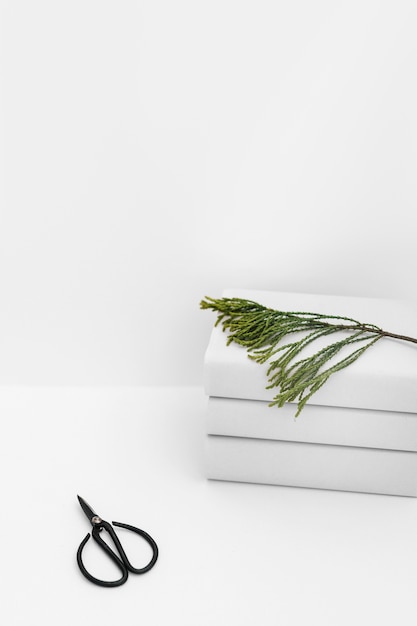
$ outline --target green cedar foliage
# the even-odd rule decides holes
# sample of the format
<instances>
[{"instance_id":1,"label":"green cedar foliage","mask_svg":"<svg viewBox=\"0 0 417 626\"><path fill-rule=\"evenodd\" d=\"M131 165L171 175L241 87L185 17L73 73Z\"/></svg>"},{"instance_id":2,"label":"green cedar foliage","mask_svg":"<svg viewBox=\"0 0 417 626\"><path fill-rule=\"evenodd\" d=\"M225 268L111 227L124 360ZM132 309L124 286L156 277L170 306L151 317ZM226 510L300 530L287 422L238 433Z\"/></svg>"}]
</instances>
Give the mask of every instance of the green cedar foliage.
<instances>
[{"instance_id":1,"label":"green cedar foliage","mask_svg":"<svg viewBox=\"0 0 417 626\"><path fill-rule=\"evenodd\" d=\"M252 301L240 298L224 298L216 299L207 297L200 302L200 309L211 309L218 314L216 325L222 324L223 331L228 333L227 345L234 342L246 348L249 357L260 364L268 362L268 389L278 388L279 390L270 405L281 407L287 402L298 402L296 418L314 393L318 391L327 381L331 375L345 368L356 360L368 349L382 337L389 337L417 343L417 339L384 331L376 325L362 323L347 317L304 312L287 312L271 309ZM320 347L317 351L303 357L302 352L320 338L334 335L338 334L333 342Z\"/></svg>"}]
</instances>

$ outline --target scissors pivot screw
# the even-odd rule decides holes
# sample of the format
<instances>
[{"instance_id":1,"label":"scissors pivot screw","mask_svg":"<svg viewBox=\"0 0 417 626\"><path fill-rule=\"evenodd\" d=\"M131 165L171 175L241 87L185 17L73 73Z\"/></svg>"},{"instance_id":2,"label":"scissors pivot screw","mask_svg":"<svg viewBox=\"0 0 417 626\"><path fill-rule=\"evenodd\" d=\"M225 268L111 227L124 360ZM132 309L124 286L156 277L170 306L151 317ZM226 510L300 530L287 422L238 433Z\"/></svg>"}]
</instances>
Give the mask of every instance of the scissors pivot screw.
<instances>
[{"instance_id":1,"label":"scissors pivot screw","mask_svg":"<svg viewBox=\"0 0 417 626\"><path fill-rule=\"evenodd\" d=\"M94 516L91 521L92 521L93 524L100 524L102 523L102 519L98 516Z\"/></svg>"}]
</instances>

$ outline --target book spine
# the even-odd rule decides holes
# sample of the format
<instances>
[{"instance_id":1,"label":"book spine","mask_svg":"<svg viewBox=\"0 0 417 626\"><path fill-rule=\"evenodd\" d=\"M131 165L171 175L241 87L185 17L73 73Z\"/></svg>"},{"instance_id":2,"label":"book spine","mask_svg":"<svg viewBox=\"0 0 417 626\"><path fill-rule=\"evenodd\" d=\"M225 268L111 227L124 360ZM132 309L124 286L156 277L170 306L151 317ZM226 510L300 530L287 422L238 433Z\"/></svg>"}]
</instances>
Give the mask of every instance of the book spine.
<instances>
[{"instance_id":1,"label":"book spine","mask_svg":"<svg viewBox=\"0 0 417 626\"><path fill-rule=\"evenodd\" d=\"M206 478L221 480L289 486L417 497L417 452L411 452L316 444L275 441L209 435L206 439Z\"/></svg>"},{"instance_id":2,"label":"book spine","mask_svg":"<svg viewBox=\"0 0 417 626\"><path fill-rule=\"evenodd\" d=\"M413 413L417 413L417 397L415 389L415 381L410 377L396 377L379 373L370 373L366 374L354 367L356 363L345 370L334 375L331 380L310 398L308 404L315 405ZM249 360L245 354L239 362L232 363L224 358L212 358L209 351L206 355L204 367L204 390L207 395L226 398L247 399L271 402L279 389L268 389L267 367Z\"/></svg>"},{"instance_id":3,"label":"book spine","mask_svg":"<svg viewBox=\"0 0 417 626\"><path fill-rule=\"evenodd\" d=\"M323 406L307 405L299 417L294 419L296 408L294 404L287 404L280 408L270 408L267 402L226 398L210 397L207 404L206 430L208 434L278 440L376 448L399 450L417 451L417 414Z\"/></svg>"}]
</instances>

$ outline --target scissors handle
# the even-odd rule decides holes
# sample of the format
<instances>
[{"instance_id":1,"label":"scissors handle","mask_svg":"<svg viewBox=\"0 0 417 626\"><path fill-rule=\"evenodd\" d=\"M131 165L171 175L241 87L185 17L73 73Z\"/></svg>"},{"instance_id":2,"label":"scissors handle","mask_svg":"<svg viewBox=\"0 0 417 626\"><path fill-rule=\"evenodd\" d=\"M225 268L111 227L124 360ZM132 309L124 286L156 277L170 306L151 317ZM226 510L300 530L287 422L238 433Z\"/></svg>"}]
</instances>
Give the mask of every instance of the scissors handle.
<instances>
[{"instance_id":1,"label":"scissors handle","mask_svg":"<svg viewBox=\"0 0 417 626\"><path fill-rule=\"evenodd\" d=\"M130 525L114 522L113 525L119 527L132 531L144 538L151 547L153 552L152 558L148 564L142 568L134 568L131 564L111 524L101 519L100 524L93 526L92 533L93 538L112 560L121 572L121 577L114 581L104 581L91 575L86 568L82 560L82 552L86 544L90 537L89 533L81 543L77 552L77 559L78 565L83 575L92 582L98 585L106 587L116 587L125 583L128 577L128 571L137 574L142 574L150 570L154 565L158 557L158 548L156 543L150 535L144 531L136 527ZM119 556L115 553L101 537L99 532L104 528L109 534L114 543L119 554Z\"/></svg>"},{"instance_id":2,"label":"scissors handle","mask_svg":"<svg viewBox=\"0 0 417 626\"><path fill-rule=\"evenodd\" d=\"M141 536L149 544L152 549L153 554L151 559L147 565L141 568L136 568L132 566L116 534L112 529L113 533L112 538L127 569L129 571L136 574L143 574L150 570L155 564L158 557L158 546L152 537L145 531L134 526L113 521L112 525L123 528L133 532Z\"/></svg>"}]
</instances>

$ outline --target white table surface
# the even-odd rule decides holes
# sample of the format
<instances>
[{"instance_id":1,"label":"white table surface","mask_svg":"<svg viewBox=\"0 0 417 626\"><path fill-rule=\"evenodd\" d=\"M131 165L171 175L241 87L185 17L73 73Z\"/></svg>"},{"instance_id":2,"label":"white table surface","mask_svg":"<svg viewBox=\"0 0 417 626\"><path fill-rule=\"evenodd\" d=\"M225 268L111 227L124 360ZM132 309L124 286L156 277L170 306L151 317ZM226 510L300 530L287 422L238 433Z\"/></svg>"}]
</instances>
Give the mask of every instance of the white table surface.
<instances>
[{"instance_id":1,"label":"white table surface","mask_svg":"<svg viewBox=\"0 0 417 626\"><path fill-rule=\"evenodd\" d=\"M199 626L212 625L289 625L417 624L417 499L206 481L204 474L203 446L206 399L201 388L0 388L1 440L1 536L2 540L0 622L6 625L103 625L126 624ZM160 547L160 557L154 569L142 577L132 575L124 586L113 589L97 587L82 578L75 561L76 549L90 527L76 499L77 493L84 497L103 518L140 526L152 534ZM86 561L103 575L107 565L96 557L92 541L86 546ZM127 553L140 556L138 546L124 534Z\"/></svg>"}]
</instances>

